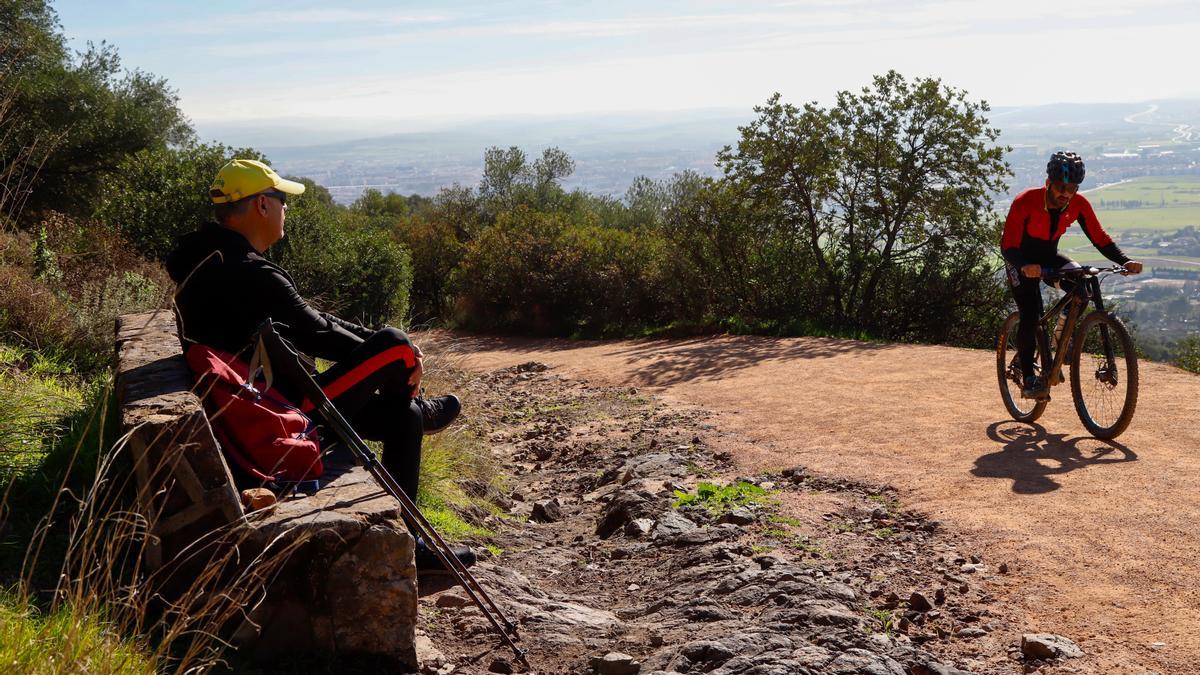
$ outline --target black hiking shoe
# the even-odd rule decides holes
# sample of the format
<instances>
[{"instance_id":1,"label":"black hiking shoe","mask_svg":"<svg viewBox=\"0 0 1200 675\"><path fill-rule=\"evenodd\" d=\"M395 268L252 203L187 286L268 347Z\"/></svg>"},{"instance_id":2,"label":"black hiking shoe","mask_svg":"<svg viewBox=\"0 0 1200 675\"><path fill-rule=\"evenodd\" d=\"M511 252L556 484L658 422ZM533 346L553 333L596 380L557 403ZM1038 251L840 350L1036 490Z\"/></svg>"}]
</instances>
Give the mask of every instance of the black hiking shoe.
<instances>
[{"instance_id":1,"label":"black hiking shoe","mask_svg":"<svg viewBox=\"0 0 1200 675\"><path fill-rule=\"evenodd\" d=\"M416 540L415 557L416 568L420 572L448 572L438 557L429 547L423 539L419 538ZM475 552L465 546L449 546L452 553L466 568L474 565L477 559Z\"/></svg>"},{"instance_id":2,"label":"black hiking shoe","mask_svg":"<svg viewBox=\"0 0 1200 675\"><path fill-rule=\"evenodd\" d=\"M1022 390L1022 398L1028 399L1045 400L1050 400L1049 389L1041 378L1034 375L1029 375L1024 377L1024 382Z\"/></svg>"},{"instance_id":3,"label":"black hiking shoe","mask_svg":"<svg viewBox=\"0 0 1200 675\"><path fill-rule=\"evenodd\" d=\"M414 400L422 411L423 425L423 431L425 435L438 433L447 427L457 418L461 411L461 403L457 396L450 394L442 396L429 398L418 396Z\"/></svg>"}]
</instances>

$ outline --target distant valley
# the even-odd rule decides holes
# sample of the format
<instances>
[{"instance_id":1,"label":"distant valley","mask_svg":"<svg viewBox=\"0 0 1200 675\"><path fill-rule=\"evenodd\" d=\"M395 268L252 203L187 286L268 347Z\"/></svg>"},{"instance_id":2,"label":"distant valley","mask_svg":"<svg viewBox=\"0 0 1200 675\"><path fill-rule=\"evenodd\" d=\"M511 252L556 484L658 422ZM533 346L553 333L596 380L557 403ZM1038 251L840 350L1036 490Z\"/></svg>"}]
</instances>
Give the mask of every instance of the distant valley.
<instances>
[{"instance_id":1,"label":"distant valley","mask_svg":"<svg viewBox=\"0 0 1200 675\"><path fill-rule=\"evenodd\" d=\"M387 126L378 124L355 139L353 127L327 124L317 127L294 121L281 127L197 124L202 135L236 146L249 145L260 149L285 173L309 177L328 187L339 202L350 203L367 188L406 194L432 195L445 186L477 183L481 175L483 150L490 146L517 146L534 155L547 146L559 146L576 161L576 171L565 183L595 193L621 196L636 176L664 179L685 169L715 175L714 158L720 147L737 141L738 127L754 119L753 110L720 109L545 118L529 117L463 122L405 132L381 133ZM1010 183L1010 194L1040 182L1046 155L1054 148L1073 148L1084 155L1088 163L1088 187L1140 176L1161 176L1200 173L1200 99L1110 104L1061 104L993 108L989 119L1002 133L1000 141L1014 147L1009 159L1015 174Z\"/></svg>"}]
</instances>

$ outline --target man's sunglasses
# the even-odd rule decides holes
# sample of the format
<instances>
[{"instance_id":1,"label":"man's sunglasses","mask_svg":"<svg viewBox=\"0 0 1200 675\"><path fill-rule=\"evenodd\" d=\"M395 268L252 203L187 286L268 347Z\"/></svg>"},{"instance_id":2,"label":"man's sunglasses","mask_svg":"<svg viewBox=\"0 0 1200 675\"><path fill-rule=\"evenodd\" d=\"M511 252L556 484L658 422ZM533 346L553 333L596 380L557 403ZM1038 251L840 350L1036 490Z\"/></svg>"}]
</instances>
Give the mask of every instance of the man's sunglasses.
<instances>
[{"instance_id":1,"label":"man's sunglasses","mask_svg":"<svg viewBox=\"0 0 1200 675\"><path fill-rule=\"evenodd\" d=\"M272 190L259 193L259 195L269 197L278 200L282 205L286 205L287 194L279 191Z\"/></svg>"}]
</instances>

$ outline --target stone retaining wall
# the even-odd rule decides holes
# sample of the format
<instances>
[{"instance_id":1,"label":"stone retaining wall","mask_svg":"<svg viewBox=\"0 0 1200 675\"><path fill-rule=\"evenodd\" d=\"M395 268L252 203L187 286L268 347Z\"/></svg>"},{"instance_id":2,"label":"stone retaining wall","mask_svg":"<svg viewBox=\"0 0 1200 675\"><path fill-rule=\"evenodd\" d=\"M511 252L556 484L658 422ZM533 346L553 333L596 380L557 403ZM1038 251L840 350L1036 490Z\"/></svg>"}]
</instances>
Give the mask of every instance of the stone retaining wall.
<instances>
[{"instance_id":1,"label":"stone retaining wall","mask_svg":"<svg viewBox=\"0 0 1200 675\"><path fill-rule=\"evenodd\" d=\"M245 514L232 476L209 425L181 352L173 316L170 311L120 316L116 336L116 392L135 467L140 511L149 519L154 539L145 551L145 565L176 586L167 592L182 593L181 583L201 576L205 562L234 551L245 566L262 551L290 544L294 550L280 568L261 602L245 609L247 618L234 632L234 641L250 654L265 658L306 653L371 655L393 661L397 667L415 668L414 633L417 594L413 538L398 519L398 507L362 468L334 460L328 463L321 490L312 496L287 498L268 510Z\"/></svg>"}]
</instances>

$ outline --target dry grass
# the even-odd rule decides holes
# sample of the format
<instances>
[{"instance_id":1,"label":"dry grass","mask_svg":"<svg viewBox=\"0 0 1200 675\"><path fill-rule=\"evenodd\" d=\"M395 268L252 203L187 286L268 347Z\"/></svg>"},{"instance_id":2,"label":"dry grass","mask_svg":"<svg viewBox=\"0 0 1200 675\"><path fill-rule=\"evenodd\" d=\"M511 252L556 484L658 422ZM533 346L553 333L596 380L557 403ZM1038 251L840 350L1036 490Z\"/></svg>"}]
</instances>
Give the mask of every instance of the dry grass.
<instances>
[{"instance_id":1,"label":"dry grass","mask_svg":"<svg viewBox=\"0 0 1200 675\"><path fill-rule=\"evenodd\" d=\"M21 664L20 672L187 672L207 670L221 661L226 637L248 620L249 613L264 597L271 580L286 559L307 540L305 536L275 539L262 550L249 550L244 546L247 530L240 522L207 535L169 565L152 571L144 566L147 549L155 544L154 531L160 494L141 494L138 498L128 455L130 448L125 435L100 454L94 478L80 490L72 487L70 477L89 460L85 440L76 444L66 460L68 476L54 494L27 547L19 584L0 600L0 636L12 636L0 646L0 663ZM108 417L108 396L103 396L87 424L103 425ZM48 566L58 570L53 588L39 588L35 581ZM10 513L7 492L0 506L0 522ZM159 438L155 442L175 446L187 439ZM104 438L103 428L80 436ZM170 472L173 467L165 462L158 471Z\"/></svg>"}]
</instances>

